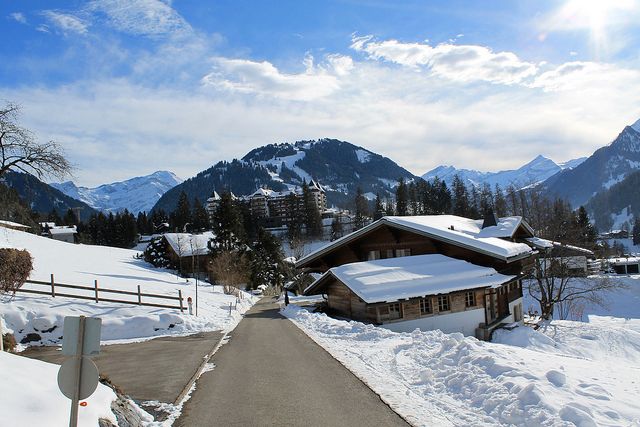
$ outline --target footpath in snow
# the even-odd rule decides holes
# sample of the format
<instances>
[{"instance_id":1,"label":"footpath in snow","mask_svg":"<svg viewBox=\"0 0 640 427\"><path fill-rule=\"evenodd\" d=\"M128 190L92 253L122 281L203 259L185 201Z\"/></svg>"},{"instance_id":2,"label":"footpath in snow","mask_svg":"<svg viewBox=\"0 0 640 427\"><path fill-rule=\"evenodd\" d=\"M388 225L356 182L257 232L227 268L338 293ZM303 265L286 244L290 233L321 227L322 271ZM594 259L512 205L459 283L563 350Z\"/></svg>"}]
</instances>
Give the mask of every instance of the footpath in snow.
<instances>
[{"instance_id":1,"label":"footpath in snow","mask_svg":"<svg viewBox=\"0 0 640 427\"><path fill-rule=\"evenodd\" d=\"M499 332L494 343L483 342L460 334L445 334L440 331L401 333L357 322L337 320L290 304L283 313L313 339L366 383L399 414L416 426L503 425L536 426L615 426L640 424L640 364L637 356L640 345L640 325L635 322L603 317L595 319L586 329L581 322L552 322L543 333L524 327Z\"/></svg>"}]
</instances>

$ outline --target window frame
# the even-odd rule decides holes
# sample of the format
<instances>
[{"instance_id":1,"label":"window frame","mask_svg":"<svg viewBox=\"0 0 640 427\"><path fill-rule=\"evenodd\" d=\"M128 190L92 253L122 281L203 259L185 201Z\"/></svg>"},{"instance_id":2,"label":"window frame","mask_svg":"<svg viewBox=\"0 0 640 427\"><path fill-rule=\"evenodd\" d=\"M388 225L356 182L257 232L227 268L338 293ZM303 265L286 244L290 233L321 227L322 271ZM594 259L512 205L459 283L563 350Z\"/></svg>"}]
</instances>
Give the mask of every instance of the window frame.
<instances>
[{"instance_id":1,"label":"window frame","mask_svg":"<svg viewBox=\"0 0 640 427\"><path fill-rule=\"evenodd\" d=\"M438 295L438 301L437 299L438 305L438 312L447 312L451 310L450 297L447 293L446 295ZM441 308L443 308L446 304L446 309Z\"/></svg>"},{"instance_id":2,"label":"window frame","mask_svg":"<svg viewBox=\"0 0 640 427\"><path fill-rule=\"evenodd\" d=\"M475 291L466 291L465 294L465 308L469 308L476 307L477 305L477 301L475 293ZM471 303L470 305L470 301L471 299Z\"/></svg>"},{"instance_id":3,"label":"window frame","mask_svg":"<svg viewBox=\"0 0 640 427\"><path fill-rule=\"evenodd\" d=\"M429 315L433 314L433 309L431 299L430 297L423 297L425 298L420 298L419 303L420 315L423 316ZM423 306L424 307L428 307L428 310L423 310Z\"/></svg>"}]
</instances>

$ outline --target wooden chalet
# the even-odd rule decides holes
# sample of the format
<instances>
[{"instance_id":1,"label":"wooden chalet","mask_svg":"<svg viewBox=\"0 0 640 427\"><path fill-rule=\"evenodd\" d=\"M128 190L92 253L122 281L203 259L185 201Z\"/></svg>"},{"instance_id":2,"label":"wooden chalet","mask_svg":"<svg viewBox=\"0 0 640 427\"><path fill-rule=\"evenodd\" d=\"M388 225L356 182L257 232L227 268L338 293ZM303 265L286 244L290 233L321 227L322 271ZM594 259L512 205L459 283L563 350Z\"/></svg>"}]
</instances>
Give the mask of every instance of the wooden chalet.
<instances>
[{"instance_id":1,"label":"wooden chalet","mask_svg":"<svg viewBox=\"0 0 640 427\"><path fill-rule=\"evenodd\" d=\"M192 274L196 273L203 274L207 272L207 268L210 257L210 251L208 245L209 241L214 237L212 231L199 234L181 233L165 233L162 236L166 249L167 256L173 265L178 266L181 272L187 274Z\"/></svg>"},{"instance_id":2,"label":"wooden chalet","mask_svg":"<svg viewBox=\"0 0 640 427\"><path fill-rule=\"evenodd\" d=\"M525 239L533 237L533 229L520 217L497 218L492 215L480 221L451 215L384 217L361 229L331 243L299 260L295 266L309 272L322 273L321 277L304 291L306 295L325 294L329 310L337 315L381 325L393 330L408 331L415 329L440 329L446 332L461 332L486 340L497 325L522 320L522 273L531 264L534 251Z\"/></svg>"}]
</instances>

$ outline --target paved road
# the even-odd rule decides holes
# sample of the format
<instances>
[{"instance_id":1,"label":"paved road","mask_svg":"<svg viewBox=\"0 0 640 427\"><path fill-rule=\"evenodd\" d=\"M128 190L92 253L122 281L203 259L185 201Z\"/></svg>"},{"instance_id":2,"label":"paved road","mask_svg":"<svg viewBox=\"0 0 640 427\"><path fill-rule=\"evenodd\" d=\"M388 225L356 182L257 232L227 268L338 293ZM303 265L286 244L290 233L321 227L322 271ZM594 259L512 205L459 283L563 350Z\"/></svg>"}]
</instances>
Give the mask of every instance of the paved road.
<instances>
[{"instance_id":1,"label":"paved road","mask_svg":"<svg viewBox=\"0 0 640 427\"><path fill-rule=\"evenodd\" d=\"M160 402L173 403L202 363L203 357L210 353L222 337L221 332L209 332L185 336L171 336L158 338L143 342L102 346L100 355L93 358L101 374L105 375L126 394L138 402L156 400ZM21 355L54 363L61 364L64 359L58 347L31 347Z\"/></svg>"},{"instance_id":2,"label":"paved road","mask_svg":"<svg viewBox=\"0 0 640 427\"><path fill-rule=\"evenodd\" d=\"M214 370L203 374L197 382L196 389L184 406L182 415L174 425L187 427L222 426L350 426L404 426L408 425L374 393L350 372L302 332L291 322L280 315L276 305L264 298L250 310L232 333L230 341L219 349L210 361L216 365Z\"/></svg>"}]
</instances>

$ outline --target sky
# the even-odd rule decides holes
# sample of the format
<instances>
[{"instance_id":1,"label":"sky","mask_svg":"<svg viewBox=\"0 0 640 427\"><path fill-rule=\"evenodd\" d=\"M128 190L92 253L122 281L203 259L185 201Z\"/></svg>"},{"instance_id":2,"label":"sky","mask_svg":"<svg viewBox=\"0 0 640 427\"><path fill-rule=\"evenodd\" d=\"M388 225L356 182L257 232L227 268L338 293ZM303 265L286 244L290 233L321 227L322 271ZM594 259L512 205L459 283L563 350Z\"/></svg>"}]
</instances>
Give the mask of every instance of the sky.
<instances>
[{"instance_id":1,"label":"sky","mask_svg":"<svg viewBox=\"0 0 640 427\"><path fill-rule=\"evenodd\" d=\"M21 123L42 140L58 140L76 167L72 178L77 184L92 186L167 169L186 179L222 160L242 157L253 148L271 143L328 138L345 140L388 157L418 176L441 164L486 171L514 169L541 154L559 162L587 155L612 141L622 129L640 117L640 0L594 0L392 1L372 0L283 1L148 0L38 1L4 0L0 4L0 101L22 105Z\"/></svg>"}]
</instances>

